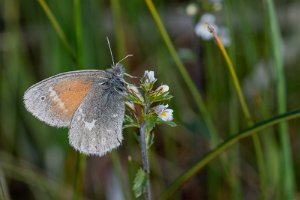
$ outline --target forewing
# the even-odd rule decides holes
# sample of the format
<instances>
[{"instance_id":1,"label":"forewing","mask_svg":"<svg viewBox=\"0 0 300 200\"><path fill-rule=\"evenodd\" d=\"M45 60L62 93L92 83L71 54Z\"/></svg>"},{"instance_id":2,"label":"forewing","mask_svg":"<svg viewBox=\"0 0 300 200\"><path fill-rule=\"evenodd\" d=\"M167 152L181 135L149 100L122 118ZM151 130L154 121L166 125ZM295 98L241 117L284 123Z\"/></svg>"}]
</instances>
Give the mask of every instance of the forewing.
<instances>
[{"instance_id":1,"label":"forewing","mask_svg":"<svg viewBox=\"0 0 300 200\"><path fill-rule=\"evenodd\" d=\"M83 153L87 154L91 154L101 156L110 151L121 144L122 139L123 141L122 131L122 127L124 116L125 109L125 105L122 97L119 93L114 90L109 91L102 89L101 83L97 83L81 104L75 113L71 123L71 126L69 132L69 140L71 145L76 149Z\"/></svg>"},{"instance_id":2,"label":"forewing","mask_svg":"<svg viewBox=\"0 0 300 200\"><path fill-rule=\"evenodd\" d=\"M101 81L105 76L105 72L101 70L82 70L80 71L76 71L64 73L51 77L40 82L34 85L28 89L25 93L24 97L24 101L26 109L30 112L36 117L42 121L52 126L63 127L68 127L75 112L80 104L90 91L96 81Z\"/></svg>"}]
</instances>

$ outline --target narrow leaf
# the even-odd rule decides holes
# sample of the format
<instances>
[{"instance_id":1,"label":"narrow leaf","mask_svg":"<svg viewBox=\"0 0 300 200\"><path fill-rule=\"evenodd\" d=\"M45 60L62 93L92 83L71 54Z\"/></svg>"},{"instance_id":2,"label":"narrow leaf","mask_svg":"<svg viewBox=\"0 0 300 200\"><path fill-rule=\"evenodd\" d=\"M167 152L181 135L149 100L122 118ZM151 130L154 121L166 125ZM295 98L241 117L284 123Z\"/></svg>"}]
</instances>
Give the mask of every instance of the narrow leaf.
<instances>
[{"instance_id":1,"label":"narrow leaf","mask_svg":"<svg viewBox=\"0 0 300 200\"><path fill-rule=\"evenodd\" d=\"M135 197L137 198L143 194L144 193L147 181L147 175L144 171L144 170L140 168L137 173L135 177L134 182L133 189Z\"/></svg>"}]
</instances>

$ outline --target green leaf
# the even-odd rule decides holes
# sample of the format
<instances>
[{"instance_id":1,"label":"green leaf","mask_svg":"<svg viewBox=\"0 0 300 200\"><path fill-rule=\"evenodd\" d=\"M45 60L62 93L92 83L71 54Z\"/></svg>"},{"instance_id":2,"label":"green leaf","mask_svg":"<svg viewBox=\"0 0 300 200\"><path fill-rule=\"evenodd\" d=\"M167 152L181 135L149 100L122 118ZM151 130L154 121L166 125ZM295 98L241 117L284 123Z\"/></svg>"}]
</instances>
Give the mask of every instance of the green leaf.
<instances>
[{"instance_id":1,"label":"green leaf","mask_svg":"<svg viewBox=\"0 0 300 200\"><path fill-rule=\"evenodd\" d=\"M173 121L165 121L159 118L157 120L157 124L163 124L168 125L172 127L176 127L178 125Z\"/></svg>"},{"instance_id":2,"label":"green leaf","mask_svg":"<svg viewBox=\"0 0 300 200\"><path fill-rule=\"evenodd\" d=\"M135 197L137 198L143 194L145 190L146 185L148 176L147 175L141 167L136 174L134 181L133 189Z\"/></svg>"},{"instance_id":3,"label":"green leaf","mask_svg":"<svg viewBox=\"0 0 300 200\"><path fill-rule=\"evenodd\" d=\"M129 92L126 98L126 100L132 102L136 104L143 105L143 100L139 98L139 97L134 95L130 93Z\"/></svg>"},{"instance_id":4,"label":"green leaf","mask_svg":"<svg viewBox=\"0 0 300 200\"><path fill-rule=\"evenodd\" d=\"M174 96L170 95L169 95L168 91L167 93L165 93L161 95L149 95L148 99L150 103L165 101L169 100Z\"/></svg>"},{"instance_id":5,"label":"green leaf","mask_svg":"<svg viewBox=\"0 0 300 200\"><path fill-rule=\"evenodd\" d=\"M134 116L125 115L124 118L123 129L131 127L135 127L138 128L140 127L138 121L138 119Z\"/></svg>"},{"instance_id":6,"label":"green leaf","mask_svg":"<svg viewBox=\"0 0 300 200\"><path fill-rule=\"evenodd\" d=\"M144 121L146 122L146 126L147 132L151 132L154 127L155 127L157 120L158 117L152 113L150 113L144 116Z\"/></svg>"},{"instance_id":7,"label":"green leaf","mask_svg":"<svg viewBox=\"0 0 300 200\"><path fill-rule=\"evenodd\" d=\"M154 134L150 132L150 133L146 135L147 149L151 149L150 148L154 142L154 137L155 135Z\"/></svg>"}]
</instances>

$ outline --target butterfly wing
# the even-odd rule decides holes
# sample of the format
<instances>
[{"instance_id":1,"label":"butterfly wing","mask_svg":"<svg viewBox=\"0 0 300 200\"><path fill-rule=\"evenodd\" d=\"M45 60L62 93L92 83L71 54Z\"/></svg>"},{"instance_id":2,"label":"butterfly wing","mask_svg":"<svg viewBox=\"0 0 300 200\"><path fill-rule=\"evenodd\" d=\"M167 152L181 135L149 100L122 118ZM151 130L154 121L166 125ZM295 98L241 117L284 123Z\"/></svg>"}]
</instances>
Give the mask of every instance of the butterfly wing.
<instances>
[{"instance_id":1,"label":"butterfly wing","mask_svg":"<svg viewBox=\"0 0 300 200\"><path fill-rule=\"evenodd\" d=\"M120 145L123 138L122 133L122 126L124 118L125 106L122 95L120 94L112 88L108 90L104 89L101 83L97 83L86 97L74 114L69 132L69 140L71 145L76 149L83 153L101 156Z\"/></svg>"},{"instance_id":2,"label":"butterfly wing","mask_svg":"<svg viewBox=\"0 0 300 200\"><path fill-rule=\"evenodd\" d=\"M100 81L105 79L105 72L101 70L79 70L81 71L76 71L59 74L44 80L34 85L28 89L25 93L24 97L24 101L26 109L30 112L36 117L42 121L52 126L63 127L68 127L75 112L83 100L92 88L96 80Z\"/></svg>"}]
</instances>

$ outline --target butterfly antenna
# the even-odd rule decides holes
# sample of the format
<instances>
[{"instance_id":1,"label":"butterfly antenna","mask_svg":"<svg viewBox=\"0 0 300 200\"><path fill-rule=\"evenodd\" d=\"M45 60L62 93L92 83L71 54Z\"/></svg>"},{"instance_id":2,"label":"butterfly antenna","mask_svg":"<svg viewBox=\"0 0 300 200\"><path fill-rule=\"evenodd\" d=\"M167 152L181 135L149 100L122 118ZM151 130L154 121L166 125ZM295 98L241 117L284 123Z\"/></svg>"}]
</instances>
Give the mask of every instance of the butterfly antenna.
<instances>
[{"instance_id":1,"label":"butterfly antenna","mask_svg":"<svg viewBox=\"0 0 300 200\"><path fill-rule=\"evenodd\" d=\"M119 61L116 63L118 64L129 57L134 56L131 54L129 54L127 55Z\"/></svg>"},{"instance_id":2,"label":"butterfly antenna","mask_svg":"<svg viewBox=\"0 0 300 200\"><path fill-rule=\"evenodd\" d=\"M113 66L115 66L113 54L111 48L110 42L108 37L106 37L108 45L110 52L112 60Z\"/></svg>"},{"instance_id":3,"label":"butterfly antenna","mask_svg":"<svg viewBox=\"0 0 300 200\"><path fill-rule=\"evenodd\" d=\"M136 79L140 77L129 75L131 74L125 73L124 74L124 75L130 78Z\"/></svg>"}]
</instances>

